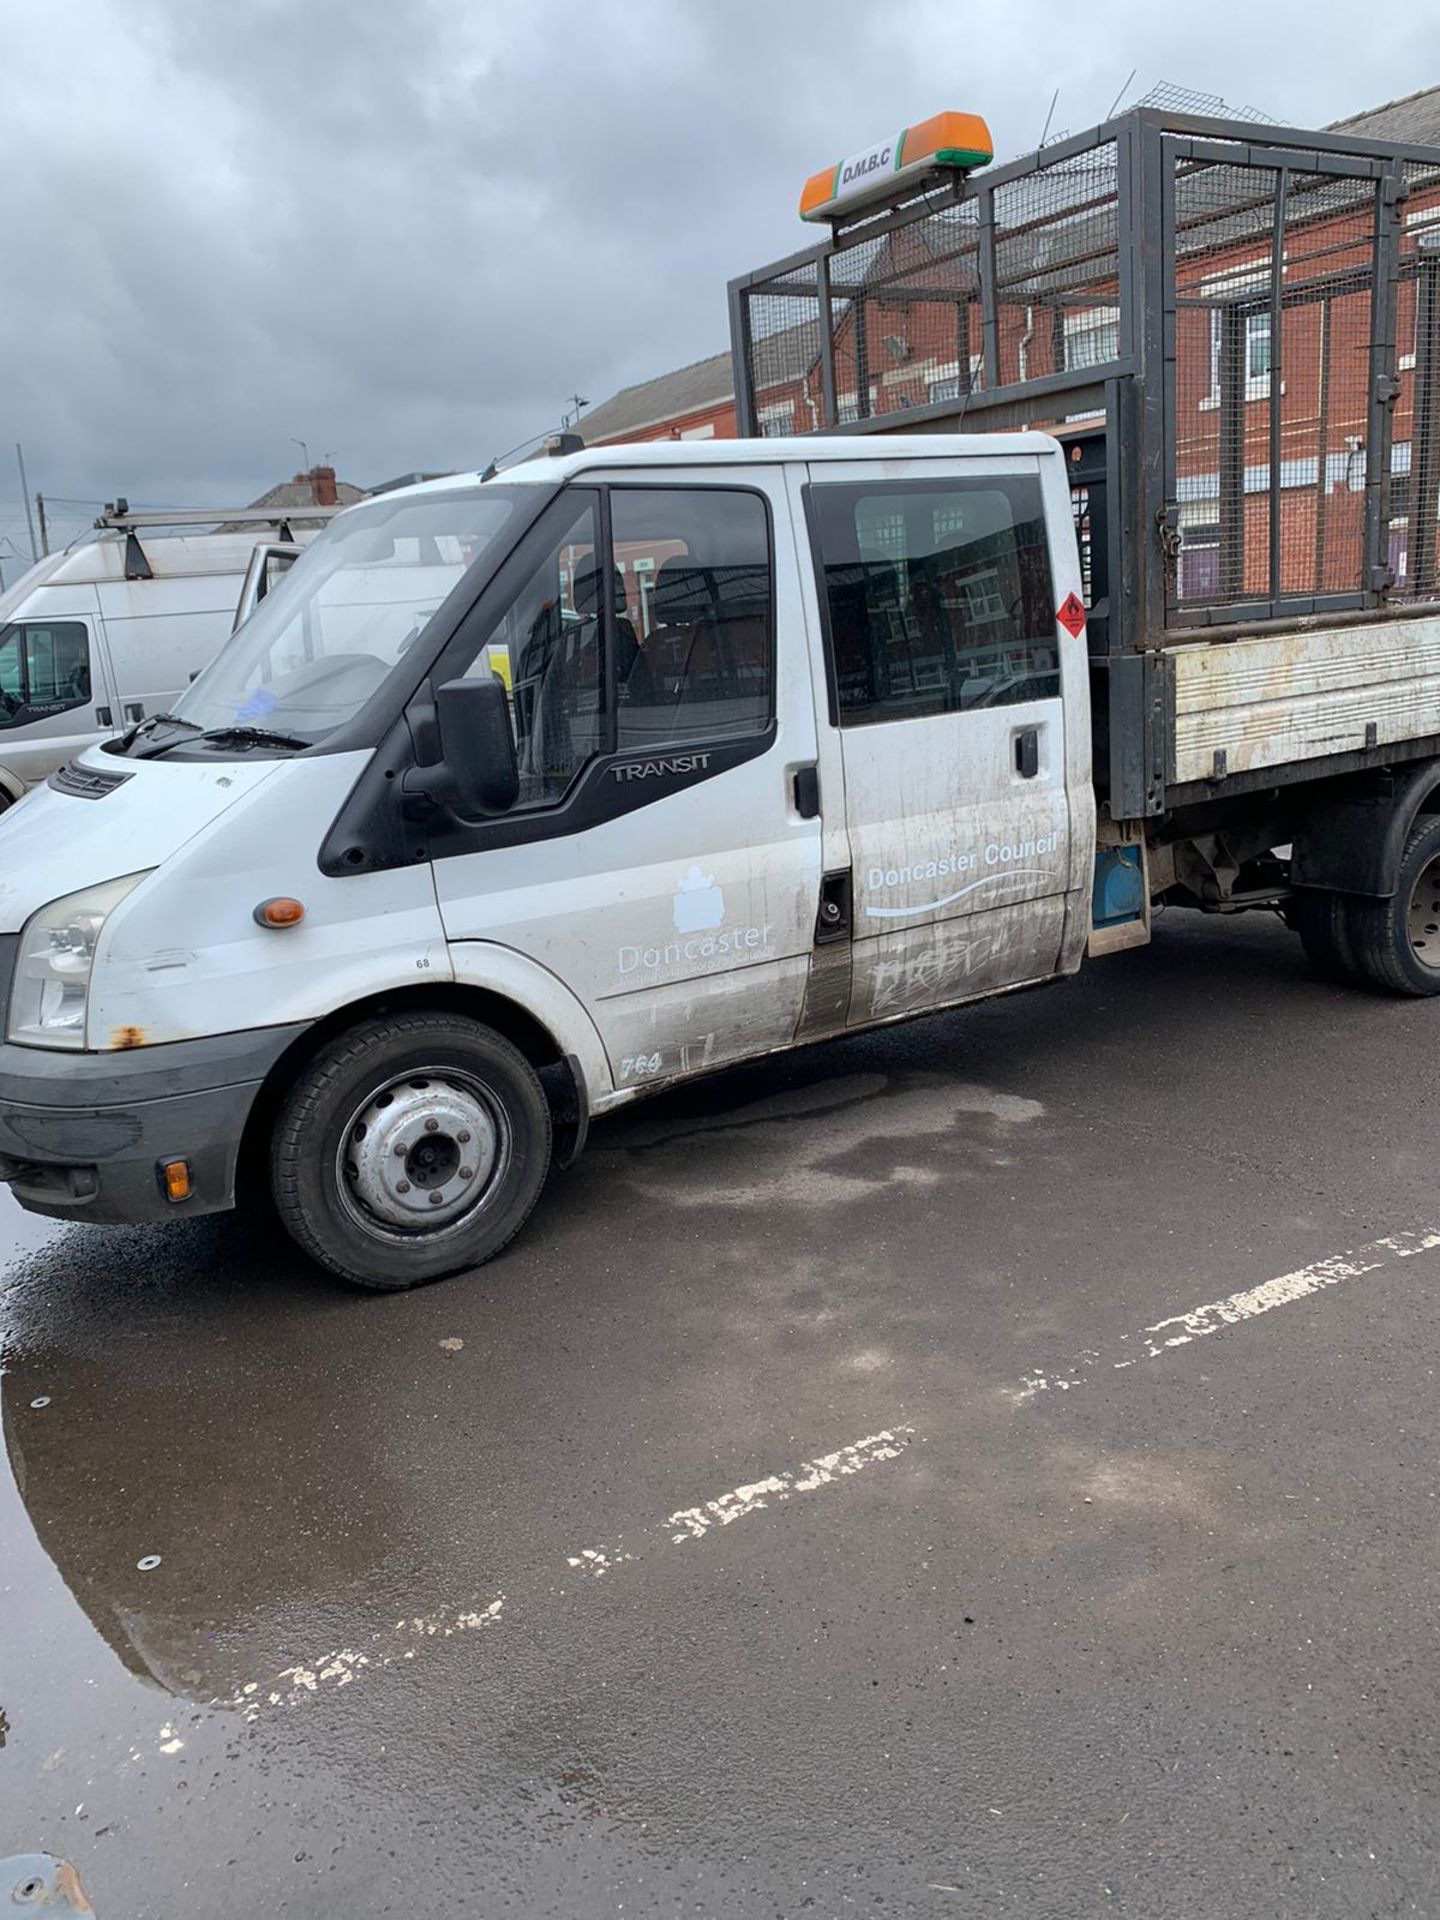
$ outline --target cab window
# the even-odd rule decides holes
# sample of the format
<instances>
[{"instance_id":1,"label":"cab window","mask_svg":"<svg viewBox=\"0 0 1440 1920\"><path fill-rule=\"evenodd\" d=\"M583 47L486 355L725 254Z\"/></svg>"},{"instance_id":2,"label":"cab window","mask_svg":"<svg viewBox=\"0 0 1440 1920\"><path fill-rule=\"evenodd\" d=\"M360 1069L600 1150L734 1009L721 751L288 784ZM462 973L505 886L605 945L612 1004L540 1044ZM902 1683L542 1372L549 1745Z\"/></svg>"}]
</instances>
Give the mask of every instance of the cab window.
<instances>
[{"instance_id":1,"label":"cab window","mask_svg":"<svg viewBox=\"0 0 1440 1920\"><path fill-rule=\"evenodd\" d=\"M603 753L653 752L706 741L744 739L765 731L773 711L773 628L769 526L763 498L735 488L615 488L610 495L611 542L602 546L599 493L570 488L546 511L515 558L515 572L499 581L500 611L487 619L467 672L496 674L508 688L520 778L519 808L551 806L563 797L588 762Z\"/></svg>"},{"instance_id":2,"label":"cab window","mask_svg":"<svg viewBox=\"0 0 1440 1920\"><path fill-rule=\"evenodd\" d=\"M551 804L564 794L580 770L604 745L608 703L604 659L597 498L589 493L564 495L544 516L532 537L531 556L497 619L488 625L470 672L497 674L508 687L520 777L519 807Z\"/></svg>"},{"instance_id":3,"label":"cab window","mask_svg":"<svg viewBox=\"0 0 1440 1920\"><path fill-rule=\"evenodd\" d=\"M617 746L623 751L753 735L769 724L772 680L771 585L767 514L757 494L712 487L615 490L610 497L616 590Z\"/></svg>"},{"instance_id":4,"label":"cab window","mask_svg":"<svg viewBox=\"0 0 1440 1920\"><path fill-rule=\"evenodd\" d=\"M0 727L11 727L42 719L88 702L92 694L88 631L83 622L27 622L8 625L0 630Z\"/></svg>"},{"instance_id":5,"label":"cab window","mask_svg":"<svg viewBox=\"0 0 1440 1920\"><path fill-rule=\"evenodd\" d=\"M813 485L808 502L819 560L839 724L846 727L1057 697L1060 689L1058 645L1046 530L1039 480L1018 476L910 482Z\"/></svg>"}]
</instances>

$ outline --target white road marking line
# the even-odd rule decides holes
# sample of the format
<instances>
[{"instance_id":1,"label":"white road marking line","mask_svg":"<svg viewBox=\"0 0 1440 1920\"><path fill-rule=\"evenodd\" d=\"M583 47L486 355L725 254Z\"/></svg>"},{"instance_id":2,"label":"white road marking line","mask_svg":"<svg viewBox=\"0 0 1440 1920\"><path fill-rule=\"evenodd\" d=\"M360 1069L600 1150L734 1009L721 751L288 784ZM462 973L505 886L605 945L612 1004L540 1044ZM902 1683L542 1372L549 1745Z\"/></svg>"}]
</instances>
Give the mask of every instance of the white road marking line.
<instances>
[{"instance_id":1,"label":"white road marking line","mask_svg":"<svg viewBox=\"0 0 1440 1920\"><path fill-rule=\"evenodd\" d=\"M501 1594L484 1609L463 1611L450 1615L417 1616L396 1621L387 1645L381 1644L372 1654L349 1648L336 1650L310 1667L300 1664L281 1670L268 1688L251 1683L231 1699L248 1721L258 1718L265 1709L297 1705L326 1685L339 1689L351 1683L366 1669L382 1669L414 1659L417 1649L415 1642L438 1638L448 1639L458 1633L476 1631L500 1622L505 1599Z\"/></svg>"},{"instance_id":2,"label":"white road marking line","mask_svg":"<svg viewBox=\"0 0 1440 1920\"><path fill-rule=\"evenodd\" d=\"M586 1548L579 1555L567 1556L567 1565L598 1579L602 1577L615 1566L634 1558L632 1554L617 1548L595 1549Z\"/></svg>"},{"instance_id":3,"label":"white road marking line","mask_svg":"<svg viewBox=\"0 0 1440 1920\"><path fill-rule=\"evenodd\" d=\"M905 1426L882 1430L859 1441L804 1462L795 1469L765 1477L737 1487L699 1505L669 1514L663 1523L673 1545L704 1536L714 1528L727 1526L745 1515L816 1490L843 1477L851 1476L874 1464L899 1457L908 1447L915 1429ZM619 1563L635 1559L635 1554L604 1545L567 1556L567 1566L598 1578Z\"/></svg>"},{"instance_id":4,"label":"white road marking line","mask_svg":"<svg viewBox=\"0 0 1440 1920\"><path fill-rule=\"evenodd\" d=\"M1334 1256L1149 1325L1136 1335L1137 1350L1108 1360L1109 1367L1116 1370L1132 1367L1140 1359L1157 1358L1174 1349L1341 1283L1440 1247L1440 1231L1421 1231L1385 1236L1355 1251ZM1093 1369L1106 1365L1106 1354L1090 1349L1075 1356L1064 1371L1050 1374L1036 1369L1025 1376L1019 1388L1010 1390L1010 1398L1021 1405L1048 1391L1064 1392L1083 1385ZM1119 1344L1124 1347L1132 1337L1126 1334Z\"/></svg>"},{"instance_id":5,"label":"white road marking line","mask_svg":"<svg viewBox=\"0 0 1440 1920\"><path fill-rule=\"evenodd\" d=\"M425 1641L488 1628L501 1622L505 1602L503 1594L482 1609L398 1619L388 1633L374 1634L369 1651L354 1646L337 1649L309 1664L296 1664L278 1671L269 1681L248 1681L228 1697L209 1704L236 1710L250 1724L270 1712L297 1707L326 1690L339 1691L367 1673L411 1661ZM905 1453L913 1436L913 1427L883 1429L858 1441L801 1463L798 1467L735 1488L697 1506L672 1512L662 1524L674 1544L694 1539L756 1511L814 1491ZM637 1556L617 1546L584 1549L566 1558L568 1567L594 1580ZM157 1743L160 1753L172 1758L185 1748L171 1721L161 1728Z\"/></svg>"},{"instance_id":6,"label":"white road marking line","mask_svg":"<svg viewBox=\"0 0 1440 1920\"><path fill-rule=\"evenodd\" d=\"M697 1507L679 1510L667 1517L666 1527L681 1529L671 1534L673 1544L700 1537L716 1526L728 1526L741 1516L816 1490L841 1477L853 1475L871 1465L898 1457L908 1448L913 1428L887 1429L802 1464L792 1472L770 1475L759 1481L733 1489Z\"/></svg>"},{"instance_id":7,"label":"white road marking line","mask_svg":"<svg viewBox=\"0 0 1440 1920\"><path fill-rule=\"evenodd\" d=\"M338 1649L308 1664L297 1664L281 1670L267 1682L248 1681L227 1698L210 1703L239 1710L243 1719L252 1723L270 1711L297 1706L326 1689L338 1690L352 1683L366 1671L384 1669L413 1659L421 1643L490 1627L500 1622L505 1600L503 1594L483 1608L397 1620L388 1635L377 1635L371 1652L351 1647ZM161 1753L178 1752L178 1743L161 1745ZM162 1730L162 1738L175 1735L170 1725Z\"/></svg>"}]
</instances>

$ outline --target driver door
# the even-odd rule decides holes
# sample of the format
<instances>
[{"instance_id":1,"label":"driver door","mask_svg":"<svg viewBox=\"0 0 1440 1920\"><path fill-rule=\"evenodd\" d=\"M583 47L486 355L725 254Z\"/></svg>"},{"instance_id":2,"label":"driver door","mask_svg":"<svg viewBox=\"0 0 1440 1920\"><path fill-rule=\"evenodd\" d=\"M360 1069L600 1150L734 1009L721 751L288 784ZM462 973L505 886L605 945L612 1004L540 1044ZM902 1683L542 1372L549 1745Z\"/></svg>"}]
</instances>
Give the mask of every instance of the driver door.
<instances>
[{"instance_id":1,"label":"driver door","mask_svg":"<svg viewBox=\"0 0 1440 1920\"><path fill-rule=\"evenodd\" d=\"M510 815L432 840L436 886L447 935L457 946L457 970L483 980L485 944L516 950L561 980L594 1019L621 1089L692 1072L791 1043L803 1003L820 892L820 821L798 809L793 773L816 757L815 719L794 543L771 532L788 518L782 468L739 476L708 468L702 485L627 470L625 485L563 491L495 584L475 623L471 671L497 671L510 684L521 794Z\"/></svg>"},{"instance_id":2,"label":"driver door","mask_svg":"<svg viewBox=\"0 0 1440 1920\"><path fill-rule=\"evenodd\" d=\"M91 742L99 731L114 731L117 718L114 699L103 672L103 654L86 619L69 618L22 620L0 629L0 764L27 786L33 786Z\"/></svg>"}]
</instances>

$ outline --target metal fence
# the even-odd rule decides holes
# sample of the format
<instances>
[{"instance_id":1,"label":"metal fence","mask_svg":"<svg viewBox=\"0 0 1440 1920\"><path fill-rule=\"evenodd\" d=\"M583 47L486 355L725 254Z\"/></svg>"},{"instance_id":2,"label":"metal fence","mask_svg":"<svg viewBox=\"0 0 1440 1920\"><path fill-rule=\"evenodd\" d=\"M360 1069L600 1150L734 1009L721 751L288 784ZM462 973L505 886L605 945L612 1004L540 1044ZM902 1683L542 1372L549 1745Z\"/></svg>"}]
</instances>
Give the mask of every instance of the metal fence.
<instances>
[{"instance_id":1,"label":"metal fence","mask_svg":"<svg viewBox=\"0 0 1440 1920\"><path fill-rule=\"evenodd\" d=\"M1120 653L1158 646L1178 630L1440 598L1440 151L1144 108L898 210L835 229L829 242L731 284L731 317L742 433L1042 426L1069 441L1086 474L1076 518L1085 533L1092 653Z\"/></svg>"}]
</instances>

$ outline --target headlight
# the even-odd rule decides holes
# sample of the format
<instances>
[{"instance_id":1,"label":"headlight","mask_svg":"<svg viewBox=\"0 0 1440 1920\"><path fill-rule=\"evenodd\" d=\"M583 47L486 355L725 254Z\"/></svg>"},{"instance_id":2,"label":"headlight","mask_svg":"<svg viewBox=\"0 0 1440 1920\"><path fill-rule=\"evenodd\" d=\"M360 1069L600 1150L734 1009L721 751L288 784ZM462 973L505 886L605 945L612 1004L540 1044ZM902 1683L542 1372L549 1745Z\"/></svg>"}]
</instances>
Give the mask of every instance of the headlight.
<instances>
[{"instance_id":1,"label":"headlight","mask_svg":"<svg viewBox=\"0 0 1440 1920\"><path fill-rule=\"evenodd\" d=\"M9 1011L8 1038L18 1043L47 1048L84 1048L89 981L98 937L109 914L148 874L142 871L62 897L36 912L23 929Z\"/></svg>"}]
</instances>

